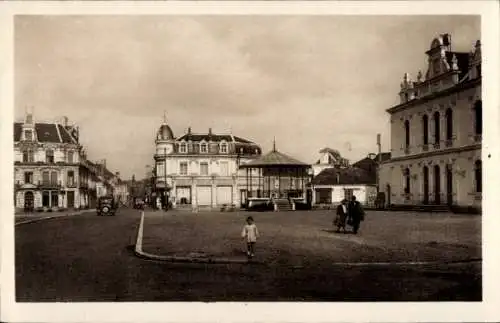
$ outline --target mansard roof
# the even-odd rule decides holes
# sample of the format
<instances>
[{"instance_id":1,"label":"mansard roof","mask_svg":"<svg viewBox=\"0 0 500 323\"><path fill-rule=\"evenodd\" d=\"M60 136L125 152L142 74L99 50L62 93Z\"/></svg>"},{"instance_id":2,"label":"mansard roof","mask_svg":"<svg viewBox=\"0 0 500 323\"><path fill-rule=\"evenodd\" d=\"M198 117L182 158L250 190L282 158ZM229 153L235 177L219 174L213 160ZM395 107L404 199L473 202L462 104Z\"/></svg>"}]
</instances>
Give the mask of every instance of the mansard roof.
<instances>
[{"instance_id":1,"label":"mansard roof","mask_svg":"<svg viewBox=\"0 0 500 323\"><path fill-rule=\"evenodd\" d=\"M68 129L59 124L55 123L35 123L35 131L39 142L60 143L74 143L78 140L71 135ZM22 132L22 127L23 123L19 123L15 122L14 125L14 142L20 141Z\"/></svg>"},{"instance_id":2,"label":"mansard roof","mask_svg":"<svg viewBox=\"0 0 500 323\"><path fill-rule=\"evenodd\" d=\"M177 139L177 141L182 141L182 140L186 141L199 142L204 141L221 142L223 141L244 144L256 144L249 140L236 136L228 134L210 134L212 133L201 134L187 133Z\"/></svg>"}]
</instances>

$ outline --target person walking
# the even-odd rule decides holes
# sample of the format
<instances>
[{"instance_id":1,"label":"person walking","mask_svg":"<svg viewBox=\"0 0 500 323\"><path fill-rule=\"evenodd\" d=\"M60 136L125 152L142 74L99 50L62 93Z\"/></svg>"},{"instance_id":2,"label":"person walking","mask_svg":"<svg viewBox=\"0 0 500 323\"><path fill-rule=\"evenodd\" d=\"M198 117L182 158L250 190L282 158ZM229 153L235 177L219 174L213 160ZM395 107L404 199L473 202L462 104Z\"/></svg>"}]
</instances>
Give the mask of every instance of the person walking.
<instances>
[{"instance_id":1,"label":"person walking","mask_svg":"<svg viewBox=\"0 0 500 323\"><path fill-rule=\"evenodd\" d=\"M255 254L255 246L257 239L259 236L259 232L256 225L255 225L253 217L249 216L246 220L246 223L243 228L242 233L242 238L246 241L247 247L247 255L250 260Z\"/></svg>"},{"instance_id":2,"label":"person walking","mask_svg":"<svg viewBox=\"0 0 500 323\"><path fill-rule=\"evenodd\" d=\"M353 234L357 234L359 230L361 221L364 220L364 211L360 203L357 201L355 196L352 196L351 201L348 206L348 211L349 221L351 224L353 228Z\"/></svg>"},{"instance_id":3,"label":"person walking","mask_svg":"<svg viewBox=\"0 0 500 323\"><path fill-rule=\"evenodd\" d=\"M338 227L337 228L336 232L340 232L341 227L342 228L344 233L346 233L346 219L348 214L347 201L346 199L343 199L339 205L337 206L336 215L334 222L334 226Z\"/></svg>"}]
</instances>

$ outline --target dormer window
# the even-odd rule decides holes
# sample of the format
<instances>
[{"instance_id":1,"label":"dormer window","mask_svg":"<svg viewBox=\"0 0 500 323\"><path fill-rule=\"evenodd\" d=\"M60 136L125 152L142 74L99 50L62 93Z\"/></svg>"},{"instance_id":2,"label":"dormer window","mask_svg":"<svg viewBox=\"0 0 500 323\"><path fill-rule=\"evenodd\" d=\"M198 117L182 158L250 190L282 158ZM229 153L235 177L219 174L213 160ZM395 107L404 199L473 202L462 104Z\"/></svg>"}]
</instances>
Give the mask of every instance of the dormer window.
<instances>
[{"instance_id":1,"label":"dormer window","mask_svg":"<svg viewBox=\"0 0 500 323\"><path fill-rule=\"evenodd\" d=\"M201 143L200 146L200 152L203 153L207 153L207 144L205 143Z\"/></svg>"},{"instance_id":2,"label":"dormer window","mask_svg":"<svg viewBox=\"0 0 500 323\"><path fill-rule=\"evenodd\" d=\"M25 140L28 141L33 141L33 134L32 130L25 130Z\"/></svg>"},{"instance_id":3,"label":"dormer window","mask_svg":"<svg viewBox=\"0 0 500 323\"><path fill-rule=\"evenodd\" d=\"M433 72L434 76L438 75L440 72L440 62L439 57L438 59L434 59L433 62Z\"/></svg>"},{"instance_id":4,"label":"dormer window","mask_svg":"<svg viewBox=\"0 0 500 323\"><path fill-rule=\"evenodd\" d=\"M228 149L228 148L226 143L222 143L220 147L220 152L223 153L227 153Z\"/></svg>"},{"instance_id":5,"label":"dormer window","mask_svg":"<svg viewBox=\"0 0 500 323\"><path fill-rule=\"evenodd\" d=\"M181 153L186 153L187 151L187 147L186 143L182 143L180 144L180 148L179 148Z\"/></svg>"}]
</instances>

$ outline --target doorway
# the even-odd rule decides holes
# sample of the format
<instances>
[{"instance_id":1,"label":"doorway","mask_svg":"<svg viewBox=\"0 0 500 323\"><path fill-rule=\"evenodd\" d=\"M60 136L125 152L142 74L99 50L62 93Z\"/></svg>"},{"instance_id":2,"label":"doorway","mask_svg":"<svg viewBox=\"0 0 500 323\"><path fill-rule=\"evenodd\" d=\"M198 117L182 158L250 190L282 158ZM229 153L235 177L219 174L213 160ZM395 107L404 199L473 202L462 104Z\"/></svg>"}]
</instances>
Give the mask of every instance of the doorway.
<instances>
[{"instance_id":1,"label":"doorway","mask_svg":"<svg viewBox=\"0 0 500 323\"><path fill-rule=\"evenodd\" d=\"M387 202L387 206L390 207L391 205L391 186L388 184L387 183L386 190L387 198L386 196Z\"/></svg>"},{"instance_id":2,"label":"doorway","mask_svg":"<svg viewBox=\"0 0 500 323\"><path fill-rule=\"evenodd\" d=\"M434 171L435 195L435 204L439 205L441 202L440 198L441 192L440 172L440 168L439 165L435 165L434 167Z\"/></svg>"},{"instance_id":3,"label":"doorway","mask_svg":"<svg viewBox=\"0 0 500 323\"><path fill-rule=\"evenodd\" d=\"M67 194L67 207L70 208L74 208L75 204L75 195L74 191L68 191Z\"/></svg>"},{"instance_id":4,"label":"doorway","mask_svg":"<svg viewBox=\"0 0 500 323\"><path fill-rule=\"evenodd\" d=\"M25 212L30 212L34 210L34 196L33 192L29 191L24 193L24 208Z\"/></svg>"},{"instance_id":5,"label":"doorway","mask_svg":"<svg viewBox=\"0 0 500 323\"><path fill-rule=\"evenodd\" d=\"M429 170L427 166L426 165L423 169L423 204L425 205L429 204Z\"/></svg>"},{"instance_id":6,"label":"doorway","mask_svg":"<svg viewBox=\"0 0 500 323\"><path fill-rule=\"evenodd\" d=\"M447 196L447 205L450 206L453 204L453 176L452 167L451 165L447 165L446 172L446 176Z\"/></svg>"}]
</instances>

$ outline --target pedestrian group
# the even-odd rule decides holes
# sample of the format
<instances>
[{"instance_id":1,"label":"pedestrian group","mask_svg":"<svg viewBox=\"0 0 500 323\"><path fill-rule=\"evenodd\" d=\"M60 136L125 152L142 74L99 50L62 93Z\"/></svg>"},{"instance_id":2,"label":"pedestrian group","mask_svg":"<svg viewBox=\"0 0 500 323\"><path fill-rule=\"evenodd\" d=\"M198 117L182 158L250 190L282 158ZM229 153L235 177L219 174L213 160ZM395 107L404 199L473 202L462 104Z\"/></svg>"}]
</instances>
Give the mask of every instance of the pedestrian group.
<instances>
[{"instance_id":1,"label":"pedestrian group","mask_svg":"<svg viewBox=\"0 0 500 323\"><path fill-rule=\"evenodd\" d=\"M345 199L341 201L341 204L337 208L336 212L336 216L332 224L337 227L336 233L342 230L346 234L346 225L352 226L352 233L357 234L359 230L361 221L363 221L365 213L360 203L357 201L355 196L352 196L351 201Z\"/></svg>"}]
</instances>

